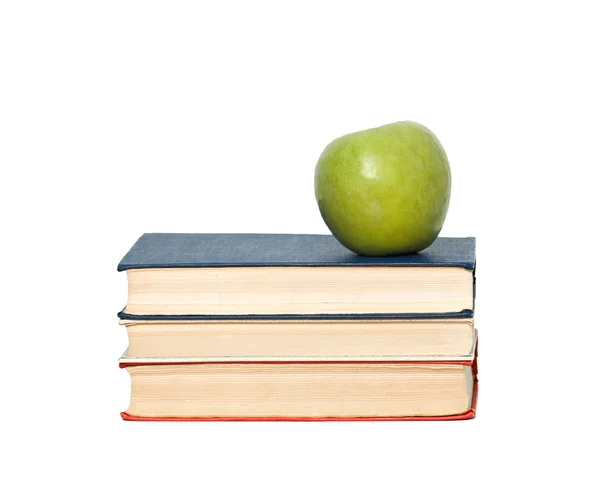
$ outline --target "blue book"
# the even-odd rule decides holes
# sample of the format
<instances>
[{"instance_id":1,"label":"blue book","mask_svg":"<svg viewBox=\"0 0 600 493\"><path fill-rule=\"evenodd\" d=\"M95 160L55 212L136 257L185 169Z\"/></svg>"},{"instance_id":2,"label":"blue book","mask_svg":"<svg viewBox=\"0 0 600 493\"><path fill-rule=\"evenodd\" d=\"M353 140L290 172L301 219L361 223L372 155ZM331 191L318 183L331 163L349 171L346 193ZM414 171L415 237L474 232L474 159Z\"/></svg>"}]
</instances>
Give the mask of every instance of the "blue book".
<instances>
[{"instance_id":1,"label":"blue book","mask_svg":"<svg viewBox=\"0 0 600 493\"><path fill-rule=\"evenodd\" d=\"M467 318L473 316L475 289L475 238L439 238L428 248L418 254L382 257L368 257L356 255L345 248L331 235L255 234L192 234L148 233L141 236L118 265L118 270L127 272L129 289L127 307L118 315L123 319L205 319L209 320L260 319L336 319Z\"/></svg>"}]
</instances>

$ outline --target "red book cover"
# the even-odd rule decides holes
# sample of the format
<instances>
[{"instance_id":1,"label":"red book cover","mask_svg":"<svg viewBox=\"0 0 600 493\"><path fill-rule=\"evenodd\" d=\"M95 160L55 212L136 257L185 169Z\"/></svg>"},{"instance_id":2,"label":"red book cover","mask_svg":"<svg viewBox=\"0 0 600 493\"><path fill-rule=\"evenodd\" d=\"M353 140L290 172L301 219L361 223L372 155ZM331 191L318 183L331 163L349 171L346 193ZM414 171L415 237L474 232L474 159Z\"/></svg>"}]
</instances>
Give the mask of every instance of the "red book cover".
<instances>
[{"instance_id":1,"label":"red book cover","mask_svg":"<svg viewBox=\"0 0 600 493\"><path fill-rule=\"evenodd\" d=\"M460 414L443 416L392 416L388 417L384 416L370 417L302 417L278 416L256 417L145 417L131 415L126 412L122 412L121 416L124 420L131 421L256 421L254 422L263 421L439 421L462 420L475 418L478 394L478 370L477 366L478 352L478 338L476 334L476 343L473 361L428 361L427 364L454 364L472 367L473 377L473 390L470 409ZM140 363L121 363L120 367L134 366ZM404 364L410 364L415 361L399 361L389 363ZM266 362L263 364L278 364L278 362ZM187 363L190 364L212 364L209 362L204 363ZM326 363L335 364L340 362L319 362ZM141 363L142 364L157 364L155 363ZM296 364L302 364L301 361Z\"/></svg>"}]
</instances>

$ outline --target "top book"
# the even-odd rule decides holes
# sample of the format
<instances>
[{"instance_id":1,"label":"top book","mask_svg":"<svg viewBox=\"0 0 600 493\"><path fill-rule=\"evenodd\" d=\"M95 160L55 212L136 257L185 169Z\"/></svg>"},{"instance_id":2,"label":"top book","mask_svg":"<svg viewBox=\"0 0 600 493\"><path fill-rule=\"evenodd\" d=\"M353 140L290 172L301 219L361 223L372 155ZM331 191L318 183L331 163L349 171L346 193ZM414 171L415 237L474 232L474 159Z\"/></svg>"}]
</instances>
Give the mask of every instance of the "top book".
<instances>
[{"instance_id":1,"label":"top book","mask_svg":"<svg viewBox=\"0 0 600 493\"><path fill-rule=\"evenodd\" d=\"M118 270L127 272L129 288L127 306L119 315L122 319L225 319L256 318L262 319L311 318L436 318L473 317L475 274L475 238L439 238L428 248L418 254L382 257L359 256L345 249L332 235L241 234L190 234L148 233L141 236L118 265Z\"/></svg>"}]
</instances>

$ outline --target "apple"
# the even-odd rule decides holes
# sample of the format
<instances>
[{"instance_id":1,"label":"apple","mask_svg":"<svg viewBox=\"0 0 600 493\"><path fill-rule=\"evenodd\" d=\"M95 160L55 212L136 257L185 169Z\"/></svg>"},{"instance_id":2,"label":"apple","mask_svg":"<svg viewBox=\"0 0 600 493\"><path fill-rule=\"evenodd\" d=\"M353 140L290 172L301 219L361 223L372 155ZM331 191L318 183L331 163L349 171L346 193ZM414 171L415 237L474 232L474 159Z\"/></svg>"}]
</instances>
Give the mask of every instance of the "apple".
<instances>
[{"instance_id":1,"label":"apple","mask_svg":"<svg viewBox=\"0 0 600 493\"><path fill-rule=\"evenodd\" d=\"M340 243L356 254L368 256L383 256L416 253L430 246L440 233L448 210L451 187L451 172L445 151L433 132L421 124L409 121L402 121L345 135L334 140L322 151L315 170L315 193L321 215L327 226Z\"/></svg>"}]
</instances>

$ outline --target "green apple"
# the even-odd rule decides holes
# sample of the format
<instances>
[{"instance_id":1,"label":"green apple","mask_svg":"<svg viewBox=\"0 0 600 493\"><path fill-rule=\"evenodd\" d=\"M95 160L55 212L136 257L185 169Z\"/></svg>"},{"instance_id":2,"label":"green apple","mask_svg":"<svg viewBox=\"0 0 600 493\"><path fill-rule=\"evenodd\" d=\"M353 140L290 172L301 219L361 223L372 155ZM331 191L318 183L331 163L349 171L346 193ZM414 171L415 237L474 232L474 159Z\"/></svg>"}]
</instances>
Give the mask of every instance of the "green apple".
<instances>
[{"instance_id":1,"label":"green apple","mask_svg":"<svg viewBox=\"0 0 600 493\"><path fill-rule=\"evenodd\" d=\"M428 128L415 122L403 121L349 134L336 139L325 148L318 161L315 172L315 193L320 212L327 226L342 245L359 255L374 256L398 255L419 252L432 244L441 231L448 209L451 187L451 173L446 153L437 138Z\"/></svg>"}]
</instances>

